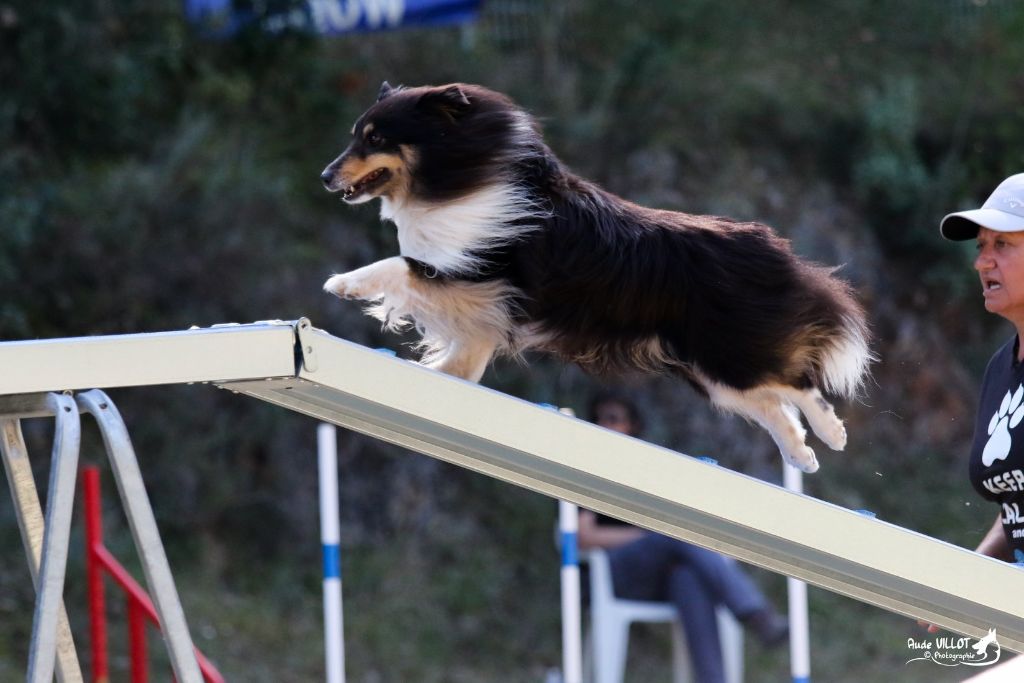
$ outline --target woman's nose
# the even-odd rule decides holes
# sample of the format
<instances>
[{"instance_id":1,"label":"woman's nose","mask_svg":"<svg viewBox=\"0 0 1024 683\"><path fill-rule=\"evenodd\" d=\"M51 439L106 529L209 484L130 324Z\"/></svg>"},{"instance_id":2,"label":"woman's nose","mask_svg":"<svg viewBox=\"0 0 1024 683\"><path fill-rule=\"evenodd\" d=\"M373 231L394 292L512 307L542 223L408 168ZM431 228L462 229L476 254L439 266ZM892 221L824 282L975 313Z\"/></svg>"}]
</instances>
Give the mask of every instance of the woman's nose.
<instances>
[{"instance_id":1,"label":"woman's nose","mask_svg":"<svg viewBox=\"0 0 1024 683\"><path fill-rule=\"evenodd\" d=\"M994 266L993 260L986 250L983 250L978 252L977 256L974 262L974 266L976 270L981 271L990 269Z\"/></svg>"}]
</instances>

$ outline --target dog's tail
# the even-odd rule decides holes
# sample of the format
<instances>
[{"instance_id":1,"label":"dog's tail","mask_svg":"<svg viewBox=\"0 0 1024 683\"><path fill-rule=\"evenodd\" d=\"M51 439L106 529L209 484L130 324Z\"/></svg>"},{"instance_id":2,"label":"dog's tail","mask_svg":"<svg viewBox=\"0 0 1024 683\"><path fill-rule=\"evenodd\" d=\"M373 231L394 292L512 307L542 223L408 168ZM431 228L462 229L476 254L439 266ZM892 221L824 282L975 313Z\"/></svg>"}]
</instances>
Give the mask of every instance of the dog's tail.
<instances>
[{"instance_id":1,"label":"dog's tail","mask_svg":"<svg viewBox=\"0 0 1024 683\"><path fill-rule=\"evenodd\" d=\"M868 366L877 359L870 350L870 333L864 309L858 301L850 284L835 275L838 269L802 263L802 277L808 286L809 304L802 310L801 343L806 355L801 354L805 362L804 373L809 369L813 384L826 393L849 399L859 396L868 377Z\"/></svg>"},{"instance_id":2,"label":"dog's tail","mask_svg":"<svg viewBox=\"0 0 1024 683\"><path fill-rule=\"evenodd\" d=\"M824 348L818 363L818 372L822 388L828 393L853 399L860 393L867 377L869 364L877 358L869 350L869 335L865 319L860 311L852 311L840 318L842 325L838 332Z\"/></svg>"}]
</instances>

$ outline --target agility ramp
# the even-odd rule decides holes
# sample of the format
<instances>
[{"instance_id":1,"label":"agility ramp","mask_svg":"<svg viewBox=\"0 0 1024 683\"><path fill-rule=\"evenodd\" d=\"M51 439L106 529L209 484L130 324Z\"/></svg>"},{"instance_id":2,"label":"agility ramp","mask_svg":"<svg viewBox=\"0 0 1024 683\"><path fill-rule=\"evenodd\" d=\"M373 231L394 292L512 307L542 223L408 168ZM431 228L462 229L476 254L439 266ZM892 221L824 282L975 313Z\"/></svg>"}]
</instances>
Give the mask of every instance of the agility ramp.
<instances>
[{"instance_id":1,"label":"agility ramp","mask_svg":"<svg viewBox=\"0 0 1024 683\"><path fill-rule=\"evenodd\" d=\"M0 343L1 395L181 383L207 383L315 417L559 499L565 500L686 541L692 542L855 599L978 638L995 627L1001 647L1024 653L1024 573L1015 567L932 538L678 453L607 431L559 413L333 337L299 319L161 333Z\"/></svg>"}]
</instances>

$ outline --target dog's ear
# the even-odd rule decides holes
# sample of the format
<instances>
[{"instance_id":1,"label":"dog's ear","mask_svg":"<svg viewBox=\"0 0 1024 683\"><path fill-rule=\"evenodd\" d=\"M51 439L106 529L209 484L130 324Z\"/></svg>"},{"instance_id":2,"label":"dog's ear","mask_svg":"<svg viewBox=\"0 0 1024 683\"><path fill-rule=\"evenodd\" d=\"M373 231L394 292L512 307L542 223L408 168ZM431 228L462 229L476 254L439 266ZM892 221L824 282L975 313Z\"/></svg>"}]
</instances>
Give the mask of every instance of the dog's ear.
<instances>
[{"instance_id":1,"label":"dog's ear","mask_svg":"<svg viewBox=\"0 0 1024 683\"><path fill-rule=\"evenodd\" d=\"M376 101L379 102L389 96L395 90L385 79L382 83L378 92L377 99Z\"/></svg>"},{"instance_id":2,"label":"dog's ear","mask_svg":"<svg viewBox=\"0 0 1024 683\"><path fill-rule=\"evenodd\" d=\"M456 120L468 112L472 104L466 92L458 85L453 84L430 90L419 99L419 106L441 113L452 120Z\"/></svg>"}]
</instances>

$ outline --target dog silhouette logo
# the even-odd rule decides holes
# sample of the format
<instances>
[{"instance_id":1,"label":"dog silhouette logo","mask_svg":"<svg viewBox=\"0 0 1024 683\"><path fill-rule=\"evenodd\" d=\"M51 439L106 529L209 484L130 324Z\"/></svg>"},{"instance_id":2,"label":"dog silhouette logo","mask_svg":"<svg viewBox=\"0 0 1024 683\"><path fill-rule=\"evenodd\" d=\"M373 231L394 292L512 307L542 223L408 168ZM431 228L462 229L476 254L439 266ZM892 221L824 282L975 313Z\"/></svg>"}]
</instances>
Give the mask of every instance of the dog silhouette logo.
<instances>
[{"instance_id":1,"label":"dog silhouette logo","mask_svg":"<svg viewBox=\"0 0 1024 683\"><path fill-rule=\"evenodd\" d=\"M999 647L996 637L996 629L990 629L986 635L980 639L974 644L971 647L976 653L978 657L985 657L988 646L994 644L998 651Z\"/></svg>"},{"instance_id":2,"label":"dog silhouette logo","mask_svg":"<svg viewBox=\"0 0 1024 683\"><path fill-rule=\"evenodd\" d=\"M1011 449L1012 437L1010 431L1016 427L1024 417L1024 385L1019 385L1016 391L1012 394L1008 390L1000 406L991 418L988 428L989 437L982 454L982 461L984 466L988 467L998 460L1003 460L1007 458Z\"/></svg>"}]
</instances>

